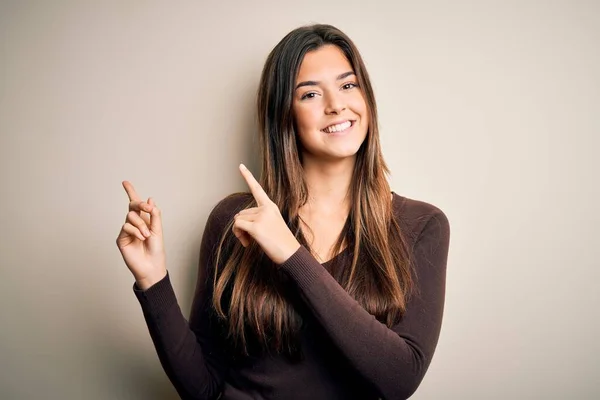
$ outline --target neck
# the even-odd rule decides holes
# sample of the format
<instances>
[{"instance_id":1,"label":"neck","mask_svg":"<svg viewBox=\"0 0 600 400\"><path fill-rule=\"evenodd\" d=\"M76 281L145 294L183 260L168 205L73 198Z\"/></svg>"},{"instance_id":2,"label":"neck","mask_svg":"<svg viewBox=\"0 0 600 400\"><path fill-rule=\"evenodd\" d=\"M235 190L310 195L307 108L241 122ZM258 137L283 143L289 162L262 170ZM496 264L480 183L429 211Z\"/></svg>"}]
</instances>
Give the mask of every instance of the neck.
<instances>
[{"instance_id":1,"label":"neck","mask_svg":"<svg viewBox=\"0 0 600 400\"><path fill-rule=\"evenodd\" d=\"M353 173L355 161L355 157L349 157L342 160L331 161L315 160L309 156L305 156L303 161L304 177L307 184L309 197L307 206L313 211L318 211L328 213L337 213L348 214L350 207L350 200L348 195Z\"/></svg>"}]
</instances>

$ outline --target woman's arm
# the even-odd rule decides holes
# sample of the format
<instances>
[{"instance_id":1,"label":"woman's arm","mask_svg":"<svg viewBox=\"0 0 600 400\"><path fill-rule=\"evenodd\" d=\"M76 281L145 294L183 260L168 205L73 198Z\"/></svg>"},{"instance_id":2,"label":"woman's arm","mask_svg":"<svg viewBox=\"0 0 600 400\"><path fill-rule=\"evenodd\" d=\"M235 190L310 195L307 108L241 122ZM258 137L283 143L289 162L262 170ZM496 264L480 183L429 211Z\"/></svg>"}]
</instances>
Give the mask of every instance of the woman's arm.
<instances>
[{"instance_id":1,"label":"woman's arm","mask_svg":"<svg viewBox=\"0 0 600 400\"><path fill-rule=\"evenodd\" d=\"M418 291L407 304L406 313L398 324L390 328L378 321L354 300L310 253L306 248L302 247L280 266L294 279L303 298L318 320L344 355L360 374L373 384L384 399L405 399L414 393L423 378L432 358L440 332L444 304L446 268L449 242L449 224L447 218L440 210L436 209L424 226L416 241L414 256L418 278L416 282Z\"/></svg>"},{"instance_id":2,"label":"woman's arm","mask_svg":"<svg viewBox=\"0 0 600 400\"><path fill-rule=\"evenodd\" d=\"M222 390L226 368L219 335L212 318L210 310L212 299L212 276L215 248L227 217L222 216L223 208L218 205L210 215L205 227L201 245L197 281L189 323L184 317L181 311L168 275L145 291L140 290L134 283L134 292L140 303L152 339L163 368L182 399L216 399Z\"/></svg>"}]
</instances>

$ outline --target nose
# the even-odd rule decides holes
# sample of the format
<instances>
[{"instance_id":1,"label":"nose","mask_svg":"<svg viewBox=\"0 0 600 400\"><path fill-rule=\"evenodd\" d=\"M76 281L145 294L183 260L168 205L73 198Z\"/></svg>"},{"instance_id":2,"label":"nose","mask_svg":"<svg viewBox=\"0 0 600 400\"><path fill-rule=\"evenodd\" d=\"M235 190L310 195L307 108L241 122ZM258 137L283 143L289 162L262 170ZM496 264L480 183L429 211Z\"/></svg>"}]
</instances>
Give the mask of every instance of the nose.
<instances>
[{"instance_id":1,"label":"nose","mask_svg":"<svg viewBox=\"0 0 600 400\"><path fill-rule=\"evenodd\" d=\"M325 114L330 115L338 115L347 108L341 95L337 93L330 93L326 95Z\"/></svg>"}]
</instances>

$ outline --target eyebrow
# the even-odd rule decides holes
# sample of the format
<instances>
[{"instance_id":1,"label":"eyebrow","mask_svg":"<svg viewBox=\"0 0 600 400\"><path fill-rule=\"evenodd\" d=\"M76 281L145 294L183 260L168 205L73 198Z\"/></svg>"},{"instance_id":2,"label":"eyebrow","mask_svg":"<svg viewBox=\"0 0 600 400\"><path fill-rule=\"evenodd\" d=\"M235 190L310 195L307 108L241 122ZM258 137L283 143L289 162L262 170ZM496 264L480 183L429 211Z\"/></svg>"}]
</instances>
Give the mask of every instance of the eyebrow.
<instances>
[{"instance_id":1,"label":"eyebrow","mask_svg":"<svg viewBox=\"0 0 600 400\"><path fill-rule=\"evenodd\" d=\"M303 81L298 84L295 89L296 90L304 86L317 86L321 83L317 81ZM337 80L341 80L349 76L354 75L355 75L354 71L349 71L339 75L336 79Z\"/></svg>"}]
</instances>

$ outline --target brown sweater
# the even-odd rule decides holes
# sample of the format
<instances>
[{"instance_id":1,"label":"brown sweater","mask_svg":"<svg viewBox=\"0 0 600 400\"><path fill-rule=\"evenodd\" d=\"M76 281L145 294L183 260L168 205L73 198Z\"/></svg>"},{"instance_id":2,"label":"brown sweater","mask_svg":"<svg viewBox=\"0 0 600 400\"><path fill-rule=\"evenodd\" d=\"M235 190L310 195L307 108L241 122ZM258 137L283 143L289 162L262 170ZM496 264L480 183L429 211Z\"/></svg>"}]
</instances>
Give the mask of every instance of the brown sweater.
<instances>
[{"instance_id":1,"label":"brown sweater","mask_svg":"<svg viewBox=\"0 0 600 400\"><path fill-rule=\"evenodd\" d=\"M168 276L145 291L133 288L142 308L148 328L163 368L179 394L184 399L274 399L400 399L408 398L416 390L429 366L439 337L444 305L446 269L449 240L449 225L445 214L433 205L393 194L394 215L414 252L418 295L412 296L407 304L407 311L400 321L390 329L365 310L341 287L328 270L331 260L321 265L303 246L280 266L293 283L290 287L292 297L300 299L297 309L303 320L300 341L303 357L298 361L276 354L233 358L227 350L222 325L215 322L211 307L213 259L217 242L226 225L239 210L247 198L243 195L227 198L217 205L208 218L201 244L197 286L188 323L181 311ZM340 266L351 264L352 250L345 250L335 257Z\"/></svg>"}]
</instances>

